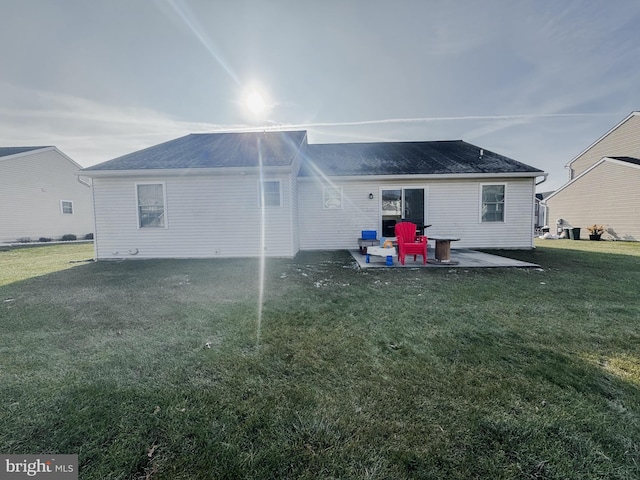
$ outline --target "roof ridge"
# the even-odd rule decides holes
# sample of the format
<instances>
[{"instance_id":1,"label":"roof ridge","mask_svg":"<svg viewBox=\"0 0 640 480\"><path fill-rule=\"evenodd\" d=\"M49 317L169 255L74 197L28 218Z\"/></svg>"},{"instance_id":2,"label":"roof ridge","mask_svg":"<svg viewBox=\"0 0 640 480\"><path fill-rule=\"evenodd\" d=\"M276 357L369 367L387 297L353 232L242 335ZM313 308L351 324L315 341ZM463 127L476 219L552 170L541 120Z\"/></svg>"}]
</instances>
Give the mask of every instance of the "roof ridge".
<instances>
[{"instance_id":1,"label":"roof ridge","mask_svg":"<svg viewBox=\"0 0 640 480\"><path fill-rule=\"evenodd\" d=\"M268 134L291 133L305 133L308 131L304 129L296 129L292 130L249 130L225 131L203 132L192 132L184 136L209 135L234 134Z\"/></svg>"}]
</instances>

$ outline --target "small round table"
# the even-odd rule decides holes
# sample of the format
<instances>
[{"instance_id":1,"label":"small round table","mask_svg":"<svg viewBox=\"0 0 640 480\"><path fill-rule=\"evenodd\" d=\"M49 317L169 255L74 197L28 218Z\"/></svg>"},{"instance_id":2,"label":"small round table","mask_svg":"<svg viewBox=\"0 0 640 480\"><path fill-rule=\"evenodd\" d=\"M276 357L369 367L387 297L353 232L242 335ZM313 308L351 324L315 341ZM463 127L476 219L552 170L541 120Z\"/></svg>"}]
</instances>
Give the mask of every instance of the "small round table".
<instances>
[{"instance_id":1,"label":"small round table","mask_svg":"<svg viewBox=\"0 0 640 480\"><path fill-rule=\"evenodd\" d=\"M452 261L450 257L450 243L453 241L459 241L461 238L451 235L430 235L427 239L435 241L435 259L429 259L428 262L434 264L441 264L448 265L457 264L457 261Z\"/></svg>"}]
</instances>

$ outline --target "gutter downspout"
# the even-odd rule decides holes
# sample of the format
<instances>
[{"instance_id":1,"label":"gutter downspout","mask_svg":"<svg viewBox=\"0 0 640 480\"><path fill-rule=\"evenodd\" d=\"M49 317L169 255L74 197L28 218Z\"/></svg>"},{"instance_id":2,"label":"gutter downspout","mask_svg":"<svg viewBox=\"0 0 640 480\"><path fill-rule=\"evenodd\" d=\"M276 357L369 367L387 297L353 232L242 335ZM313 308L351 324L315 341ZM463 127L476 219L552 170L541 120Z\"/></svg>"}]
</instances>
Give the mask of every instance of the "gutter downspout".
<instances>
[{"instance_id":1,"label":"gutter downspout","mask_svg":"<svg viewBox=\"0 0 640 480\"><path fill-rule=\"evenodd\" d=\"M548 217L548 208L543 198L540 203L540 208L544 208L544 212L543 217L546 224ZM534 187L536 187L540 185L546 181L548 176L546 172L543 176L542 180L536 183L535 183ZM535 196L535 191L534 194Z\"/></svg>"}]
</instances>

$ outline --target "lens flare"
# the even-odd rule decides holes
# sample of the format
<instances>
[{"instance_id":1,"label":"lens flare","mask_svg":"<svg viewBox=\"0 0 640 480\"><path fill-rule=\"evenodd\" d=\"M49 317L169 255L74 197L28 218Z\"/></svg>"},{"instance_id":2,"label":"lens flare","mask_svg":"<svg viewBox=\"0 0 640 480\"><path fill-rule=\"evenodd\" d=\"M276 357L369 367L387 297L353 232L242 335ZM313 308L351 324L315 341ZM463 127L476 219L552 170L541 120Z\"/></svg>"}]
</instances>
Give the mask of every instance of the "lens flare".
<instances>
[{"instance_id":1,"label":"lens flare","mask_svg":"<svg viewBox=\"0 0 640 480\"><path fill-rule=\"evenodd\" d=\"M263 311L265 282L265 276L266 256L265 252L266 242L266 216L264 191L261 187L260 192L261 217L260 228L260 248L258 284L258 311L256 329L256 349L260 350ZM263 179L263 172L262 149L260 136L257 140L258 161L260 182L262 183Z\"/></svg>"}]
</instances>

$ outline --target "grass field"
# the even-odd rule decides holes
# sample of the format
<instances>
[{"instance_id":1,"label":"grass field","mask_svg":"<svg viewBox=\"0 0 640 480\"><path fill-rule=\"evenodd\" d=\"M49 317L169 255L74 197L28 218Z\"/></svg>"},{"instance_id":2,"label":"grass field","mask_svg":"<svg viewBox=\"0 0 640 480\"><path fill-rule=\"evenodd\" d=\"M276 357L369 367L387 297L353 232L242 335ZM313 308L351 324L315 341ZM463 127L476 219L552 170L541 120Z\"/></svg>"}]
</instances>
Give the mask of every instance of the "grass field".
<instances>
[{"instance_id":1,"label":"grass field","mask_svg":"<svg viewBox=\"0 0 640 480\"><path fill-rule=\"evenodd\" d=\"M86 263L93 253L91 245L61 245L0 252L0 453L78 453L81 479L474 479L640 479L640 244L560 240L540 242L536 251L501 253L541 265L542 269L387 269L359 271L345 252L303 253L294 260L267 259L262 309L258 260L168 260Z\"/></svg>"}]
</instances>

